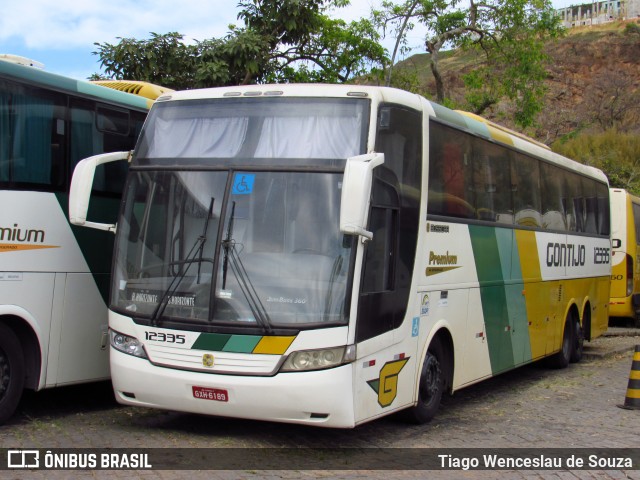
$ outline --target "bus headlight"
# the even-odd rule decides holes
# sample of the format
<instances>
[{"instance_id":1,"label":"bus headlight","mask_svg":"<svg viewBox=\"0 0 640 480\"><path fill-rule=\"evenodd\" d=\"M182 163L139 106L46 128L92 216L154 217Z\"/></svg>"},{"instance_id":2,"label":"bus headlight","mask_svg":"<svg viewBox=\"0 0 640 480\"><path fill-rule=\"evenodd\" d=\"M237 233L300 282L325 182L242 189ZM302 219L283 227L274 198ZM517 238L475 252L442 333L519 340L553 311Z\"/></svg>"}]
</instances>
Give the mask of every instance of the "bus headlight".
<instances>
[{"instance_id":1,"label":"bus headlight","mask_svg":"<svg viewBox=\"0 0 640 480\"><path fill-rule=\"evenodd\" d=\"M290 354L280 369L281 372L304 371L320 370L334 367L355 361L356 355L356 350L354 345L345 346L325 349L297 351Z\"/></svg>"},{"instance_id":2,"label":"bus headlight","mask_svg":"<svg viewBox=\"0 0 640 480\"><path fill-rule=\"evenodd\" d=\"M112 347L117 350L126 354L146 359L147 356L142 343L135 338L112 330L110 330L110 342Z\"/></svg>"}]
</instances>

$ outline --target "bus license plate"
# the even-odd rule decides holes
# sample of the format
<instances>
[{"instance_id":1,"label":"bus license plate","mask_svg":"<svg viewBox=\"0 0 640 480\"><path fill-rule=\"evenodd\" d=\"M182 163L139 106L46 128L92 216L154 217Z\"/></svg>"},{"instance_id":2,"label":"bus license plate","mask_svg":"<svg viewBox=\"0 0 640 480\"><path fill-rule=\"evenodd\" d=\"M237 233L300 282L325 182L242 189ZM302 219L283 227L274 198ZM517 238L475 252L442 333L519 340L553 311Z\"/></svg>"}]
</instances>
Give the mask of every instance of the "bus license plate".
<instances>
[{"instance_id":1,"label":"bus license plate","mask_svg":"<svg viewBox=\"0 0 640 480\"><path fill-rule=\"evenodd\" d=\"M206 387L192 386L193 397L195 398L209 400L224 402L228 402L228 394L227 390L223 389L209 388Z\"/></svg>"}]
</instances>

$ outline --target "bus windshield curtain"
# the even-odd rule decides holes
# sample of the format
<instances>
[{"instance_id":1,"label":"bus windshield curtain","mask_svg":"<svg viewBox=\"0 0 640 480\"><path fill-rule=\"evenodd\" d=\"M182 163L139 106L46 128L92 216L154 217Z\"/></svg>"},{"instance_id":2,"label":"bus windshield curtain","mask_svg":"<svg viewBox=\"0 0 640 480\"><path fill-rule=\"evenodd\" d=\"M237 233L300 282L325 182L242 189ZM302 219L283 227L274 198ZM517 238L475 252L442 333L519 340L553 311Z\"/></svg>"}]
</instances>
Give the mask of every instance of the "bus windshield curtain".
<instances>
[{"instance_id":1,"label":"bus windshield curtain","mask_svg":"<svg viewBox=\"0 0 640 480\"><path fill-rule=\"evenodd\" d=\"M347 158L358 154L360 141L359 128L360 123L359 119L352 117L306 117L265 118L262 131L255 155L258 158Z\"/></svg>"},{"instance_id":2,"label":"bus windshield curtain","mask_svg":"<svg viewBox=\"0 0 640 480\"><path fill-rule=\"evenodd\" d=\"M190 118L165 120L156 117L152 132L146 132L150 139L148 157L153 158L221 158L235 157L244 142L248 122L247 118Z\"/></svg>"},{"instance_id":3,"label":"bus windshield curtain","mask_svg":"<svg viewBox=\"0 0 640 480\"><path fill-rule=\"evenodd\" d=\"M260 131L249 131L249 118L205 118L173 119L169 121L156 117L152 130L146 132L149 158L233 158L247 154L246 144L257 140L253 158L345 158L359 154L361 136L360 127L361 121L360 117L320 116L302 116L298 117L264 117L262 122L256 122Z\"/></svg>"},{"instance_id":4,"label":"bus windshield curtain","mask_svg":"<svg viewBox=\"0 0 640 480\"><path fill-rule=\"evenodd\" d=\"M47 184L51 183L53 103L44 99L15 94L1 94L0 99L0 136L2 140L0 148L0 181Z\"/></svg>"}]
</instances>

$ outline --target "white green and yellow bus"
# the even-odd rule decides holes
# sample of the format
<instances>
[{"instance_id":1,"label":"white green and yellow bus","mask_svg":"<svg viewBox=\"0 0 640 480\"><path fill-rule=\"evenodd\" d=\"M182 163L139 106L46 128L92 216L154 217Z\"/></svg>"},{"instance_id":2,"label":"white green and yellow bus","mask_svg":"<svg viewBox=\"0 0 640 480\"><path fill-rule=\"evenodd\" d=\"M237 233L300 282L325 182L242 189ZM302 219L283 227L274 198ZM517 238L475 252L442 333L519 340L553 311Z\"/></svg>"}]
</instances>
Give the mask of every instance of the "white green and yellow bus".
<instances>
[{"instance_id":1,"label":"white green and yellow bus","mask_svg":"<svg viewBox=\"0 0 640 480\"><path fill-rule=\"evenodd\" d=\"M612 269L610 303L610 317L633 318L635 326L640 327L640 198L637 197L622 189L612 188L610 192L611 206Z\"/></svg>"},{"instance_id":2,"label":"white green and yellow bus","mask_svg":"<svg viewBox=\"0 0 640 480\"><path fill-rule=\"evenodd\" d=\"M133 148L152 100L53 74L31 66L34 62L10 55L1 55L0 60L0 230L0 422L6 421L16 409L24 389L38 390L56 386L109 378L107 314L108 292L113 236L107 233L72 227L67 220L68 194L73 169L79 160L94 154ZM93 214L104 221L115 221L126 176L126 165L111 164L95 173Z\"/></svg>"},{"instance_id":3,"label":"white green and yellow bus","mask_svg":"<svg viewBox=\"0 0 640 480\"><path fill-rule=\"evenodd\" d=\"M605 175L494 125L396 89L361 86L260 85L180 92L160 97L151 110L131 160L117 230L110 305L111 372L116 398L124 404L206 414L336 427L351 427L402 410L419 423L434 417L442 395L544 357L559 368L581 359L584 339L594 339L607 328L610 278L609 191ZM83 160L75 170L70 201L71 222L114 230L114 224L100 224L87 215L94 166L130 156L125 152Z\"/></svg>"}]
</instances>

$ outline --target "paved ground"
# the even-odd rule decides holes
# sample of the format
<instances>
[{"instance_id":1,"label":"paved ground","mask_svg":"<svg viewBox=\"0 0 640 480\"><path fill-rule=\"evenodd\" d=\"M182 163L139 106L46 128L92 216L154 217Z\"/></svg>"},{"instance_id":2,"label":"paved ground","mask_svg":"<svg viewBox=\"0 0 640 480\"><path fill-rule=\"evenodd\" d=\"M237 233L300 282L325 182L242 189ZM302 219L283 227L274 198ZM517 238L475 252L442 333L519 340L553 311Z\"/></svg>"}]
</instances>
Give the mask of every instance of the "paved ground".
<instances>
[{"instance_id":1,"label":"paved ground","mask_svg":"<svg viewBox=\"0 0 640 480\"><path fill-rule=\"evenodd\" d=\"M445 400L439 416L427 426L409 425L394 417L381 419L352 430L327 430L300 426L219 418L125 407L115 404L109 383L79 386L27 394L15 419L0 428L0 448L141 448L323 447L468 448L544 447L549 448L640 448L640 410L624 410L615 406L624 402L629 378L633 347L640 344L639 330L614 327L608 335L586 345L585 360L564 370L550 370L537 365L528 366L468 388ZM274 471L88 471L80 472L58 471L0 471L0 478L139 478L143 479L206 478L224 479L239 478L257 479L330 478L497 478L497 472L477 471L467 472L278 470ZM544 471L500 472L500 478L586 479L640 479L640 470L564 471Z\"/></svg>"}]
</instances>

